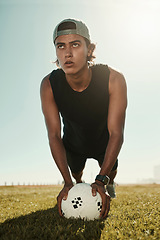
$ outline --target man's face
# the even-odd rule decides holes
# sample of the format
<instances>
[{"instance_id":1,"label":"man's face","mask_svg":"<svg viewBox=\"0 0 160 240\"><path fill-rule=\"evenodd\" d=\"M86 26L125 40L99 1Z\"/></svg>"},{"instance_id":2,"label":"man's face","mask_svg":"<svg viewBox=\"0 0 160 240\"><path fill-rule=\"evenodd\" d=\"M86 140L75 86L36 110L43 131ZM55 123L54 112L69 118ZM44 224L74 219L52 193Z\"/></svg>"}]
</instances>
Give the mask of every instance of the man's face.
<instances>
[{"instance_id":1,"label":"man's face","mask_svg":"<svg viewBox=\"0 0 160 240\"><path fill-rule=\"evenodd\" d=\"M85 40L82 36L75 34L71 34L69 35L63 35L58 37L55 42L56 52L57 58L61 67L66 74L75 74L81 71L87 64L87 56L89 55L87 46Z\"/></svg>"}]
</instances>

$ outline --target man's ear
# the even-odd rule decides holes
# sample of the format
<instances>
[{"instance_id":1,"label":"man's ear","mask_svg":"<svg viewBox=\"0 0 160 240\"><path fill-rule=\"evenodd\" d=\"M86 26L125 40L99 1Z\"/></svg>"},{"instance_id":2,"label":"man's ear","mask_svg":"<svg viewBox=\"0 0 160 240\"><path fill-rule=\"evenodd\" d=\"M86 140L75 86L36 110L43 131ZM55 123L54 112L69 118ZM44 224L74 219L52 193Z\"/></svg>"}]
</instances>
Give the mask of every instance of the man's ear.
<instances>
[{"instance_id":1,"label":"man's ear","mask_svg":"<svg viewBox=\"0 0 160 240\"><path fill-rule=\"evenodd\" d=\"M88 57L92 56L91 55L93 50L92 45L93 44L89 44L88 47Z\"/></svg>"},{"instance_id":2,"label":"man's ear","mask_svg":"<svg viewBox=\"0 0 160 240\"><path fill-rule=\"evenodd\" d=\"M90 57L94 51L95 49L95 44L91 43L88 45L88 57Z\"/></svg>"}]
</instances>

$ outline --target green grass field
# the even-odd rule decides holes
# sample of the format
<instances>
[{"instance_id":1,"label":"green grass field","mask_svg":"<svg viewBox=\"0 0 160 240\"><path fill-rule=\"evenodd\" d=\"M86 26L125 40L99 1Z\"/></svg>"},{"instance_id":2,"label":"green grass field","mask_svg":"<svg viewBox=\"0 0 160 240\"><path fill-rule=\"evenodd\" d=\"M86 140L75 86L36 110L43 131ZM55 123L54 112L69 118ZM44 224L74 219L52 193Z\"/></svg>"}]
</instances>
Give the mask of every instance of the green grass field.
<instances>
[{"instance_id":1,"label":"green grass field","mask_svg":"<svg viewBox=\"0 0 160 240\"><path fill-rule=\"evenodd\" d=\"M111 201L111 208L109 213L109 217L105 220L86 221L78 219L67 219L59 217L56 202L56 197L62 186L28 187L0 187L0 240L30 240L34 239L61 240L97 240L120 239L124 240L133 239L146 239L148 240L153 239L160 240L160 185L155 184L153 185L139 185L117 186L116 190L117 194L117 198Z\"/></svg>"}]
</instances>

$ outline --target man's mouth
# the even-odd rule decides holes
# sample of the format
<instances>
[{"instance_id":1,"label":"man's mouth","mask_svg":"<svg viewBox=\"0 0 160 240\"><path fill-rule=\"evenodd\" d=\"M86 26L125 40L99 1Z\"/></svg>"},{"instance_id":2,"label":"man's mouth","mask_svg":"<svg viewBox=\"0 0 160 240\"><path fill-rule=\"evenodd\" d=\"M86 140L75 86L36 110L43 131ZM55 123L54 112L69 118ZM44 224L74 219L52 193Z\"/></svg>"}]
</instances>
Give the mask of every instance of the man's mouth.
<instances>
[{"instance_id":1,"label":"man's mouth","mask_svg":"<svg viewBox=\"0 0 160 240\"><path fill-rule=\"evenodd\" d=\"M73 62L71 61L67 61L66 60L65 65L69 66L73 65Z\"/></svg>"}]
</instances>

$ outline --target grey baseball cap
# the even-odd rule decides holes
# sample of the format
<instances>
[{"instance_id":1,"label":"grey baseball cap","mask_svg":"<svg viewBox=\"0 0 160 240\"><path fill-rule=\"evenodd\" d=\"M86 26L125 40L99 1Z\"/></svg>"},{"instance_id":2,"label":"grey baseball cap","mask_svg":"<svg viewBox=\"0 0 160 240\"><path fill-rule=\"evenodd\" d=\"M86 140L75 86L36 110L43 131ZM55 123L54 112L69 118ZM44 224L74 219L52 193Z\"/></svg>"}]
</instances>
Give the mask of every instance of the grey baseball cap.
<instances>
[{"instance_id":1,"label":"grey baseball cap","mask_svg":"<svg viewBox=\"0 0 160 240\"><path fill-rule=\"evenodd\" d=\"M62 21L55 27L53 34L53 42L55 43L56 38L62 35L77 34L89 40L90 42L90 37L88 28L87 27L82 21L75 19L66 19Z\"/></svg>"}]
</instances>

